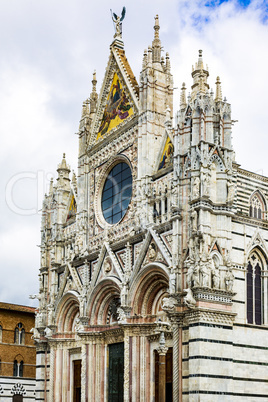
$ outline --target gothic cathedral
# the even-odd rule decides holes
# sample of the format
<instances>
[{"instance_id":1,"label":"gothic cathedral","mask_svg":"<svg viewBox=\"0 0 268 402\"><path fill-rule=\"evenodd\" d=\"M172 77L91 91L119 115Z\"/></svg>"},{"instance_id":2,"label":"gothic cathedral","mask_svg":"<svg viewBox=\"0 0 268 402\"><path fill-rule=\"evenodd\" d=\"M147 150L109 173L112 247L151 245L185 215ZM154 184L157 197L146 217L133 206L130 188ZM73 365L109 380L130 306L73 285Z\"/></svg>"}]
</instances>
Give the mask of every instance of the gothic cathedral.
<instances>
[{"instance_id":1,"label":"gothic cathedral","mask_svg":"<svg viewBox=\"0 0 268 402\"><path fill-rule=\"evenodd\" d=\"M184 82L181 89L179 112L173 112L173 82L169 54L161 55L162 46L159 36L159 21L156 15L152 45L145 51L138 83L127 60L122 39L120 17L114 20L116 29L101 90L97 93L95 72L92 81L92 93L83 104L79 130L78 175L72 174L64 156L57 169L58 177L56 183L51 182L49 193L45 196L42 213L39 305L34 332L37 349L37 385L36 400L55 402L82 402L246 401L267 401L268 331L268 223L267 218L268 178L243 169L236 163L232 146L232 122L230 105L222 96L220 77L216 78L215 93L208 83L209 73L200 50L192 72L193 83L188 96Z\"/></svg>"}]
</instances>

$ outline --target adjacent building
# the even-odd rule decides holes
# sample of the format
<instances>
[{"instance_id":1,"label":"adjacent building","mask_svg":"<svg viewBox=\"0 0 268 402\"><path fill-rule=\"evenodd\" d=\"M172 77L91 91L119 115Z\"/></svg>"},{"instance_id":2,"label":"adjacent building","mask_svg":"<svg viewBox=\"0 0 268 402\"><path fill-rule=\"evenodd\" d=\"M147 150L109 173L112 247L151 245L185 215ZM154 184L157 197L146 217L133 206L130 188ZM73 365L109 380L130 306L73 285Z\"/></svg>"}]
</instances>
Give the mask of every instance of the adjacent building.
<instances>
[{"instance_id":1,"label":"adjacent building","mask_svg":"<svg viewBox=\"0 0 268 402\"><path fill-rule=\"evenodd\" d=\"M31 401L35 400L36 349L34 344L32 328L34 328L35 322L35 309L31 307L0 302L0 400L4 402L13 401L19 402L24 400Z\"/></svg>"},{"instance_id":2,"label":"adjacent building","mask_svg":"<svg viewBox=\"0 0 268 402\"><path fill-rule=\"evenodd\" d=\"M115 22L116 31L100 93L96 89L96 74L93 75L91 95L83 104L79 132L78 175L70 177L71 170L64 156L57 170L59 176L44 199L41 230L41 254L39 306L34 335L37 346L37 400L58 401L216 401L267 401L268 395L268 272L267 268L268 250L268 178L245 170L236 162L232 145L232 127L231 106L222 95L220 77L215 77L215 86L209 82L209 72L200 50L191 72L193 82L188 91L182 83L179 112L173 110L173 80L169 53L164 55L159 35L159 21L156 15L153 42L144 53L138 83L127 60L122 39L120 17Z\"/></svg>"}]
</instances>

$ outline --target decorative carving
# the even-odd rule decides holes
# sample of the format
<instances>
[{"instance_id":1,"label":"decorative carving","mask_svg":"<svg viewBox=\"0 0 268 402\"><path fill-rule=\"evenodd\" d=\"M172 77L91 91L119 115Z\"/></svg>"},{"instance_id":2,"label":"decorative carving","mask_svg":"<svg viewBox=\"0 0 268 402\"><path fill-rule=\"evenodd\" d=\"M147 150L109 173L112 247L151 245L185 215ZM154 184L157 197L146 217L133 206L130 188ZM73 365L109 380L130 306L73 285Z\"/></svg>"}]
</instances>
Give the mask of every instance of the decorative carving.
<instances>
[{"instance_id":1,"label":"decorative carving","mask_svg":"<svg viewBox=\"0 0 268 402\"><path fill-rule=\"evenodd\" d=\"M162 309L165 311L169 312L173 312L178 304L177 300L175 298L171 297L164 297L162 300Z\"/></svg>"},{"instance_id":2,"label":"decorative carving","mask_svg":"<svg viewBox=\"0 0 268 402\"><path fill-rule=\"evenodd\" d=\"M184 288L184 292L186 292L186 296L184 296L183 300L186 306L190 308L190 309L194 308L196 304L196 300L194 299L192 290L189 288L185 289Z\"/></svg>"},{"instance_id":3,"label":"decorative carving","mask_svg":"<svg viewBox=\"0 0 268 402\"><path fill-rule=\"evenodd\" d=\"M18 383L16 384L15 384L11 390L11 394L14 395L21 395L25 396L26 395L26 391L23 385L19 383Z\"/></svg>"}]
</instances>

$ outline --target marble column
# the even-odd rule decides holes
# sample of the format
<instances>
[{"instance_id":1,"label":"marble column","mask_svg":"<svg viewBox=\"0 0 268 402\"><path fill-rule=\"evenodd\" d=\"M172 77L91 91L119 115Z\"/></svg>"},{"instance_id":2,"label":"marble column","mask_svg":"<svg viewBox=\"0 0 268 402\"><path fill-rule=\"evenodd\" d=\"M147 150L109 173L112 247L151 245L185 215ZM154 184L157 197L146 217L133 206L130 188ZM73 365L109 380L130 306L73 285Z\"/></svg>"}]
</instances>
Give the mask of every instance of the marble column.
<instances>
[{"instance_id":1,"label":"marble column","mask_svg":"<svg viewBox=\"0 0 268 402\"><path fill-rule=\"evenodd\" d=\"M163 332L161 332L159 342L159 347L157 350L159 354L159 401L157 402L161 402L166 401L166 354L169 348L165 346L165 337Z\"/></svg>"}]
</instances>

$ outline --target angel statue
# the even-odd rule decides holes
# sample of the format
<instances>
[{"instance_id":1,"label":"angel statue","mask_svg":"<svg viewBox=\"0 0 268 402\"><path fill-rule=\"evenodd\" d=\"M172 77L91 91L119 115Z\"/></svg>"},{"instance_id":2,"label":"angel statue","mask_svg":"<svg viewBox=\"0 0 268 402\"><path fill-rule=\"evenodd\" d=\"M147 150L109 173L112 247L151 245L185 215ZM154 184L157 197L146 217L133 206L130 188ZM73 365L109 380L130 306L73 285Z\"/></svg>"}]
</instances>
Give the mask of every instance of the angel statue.
<instances>
[{"instance_id":1,"label":"angel statue","mask_svg":"<svg viewBox=\"0 0 268 402\"><path fill-rule=\"evenodd\" d=\"M121 39L122 31L122 22L125 17L126 12L126 8L124 7L123 7L121 15L121 18L111 11L112 17L112 19L115 24L115 30L116 32L114 36L116 39L116 37L120 37Z\"/></svg>"}]
</instances>

